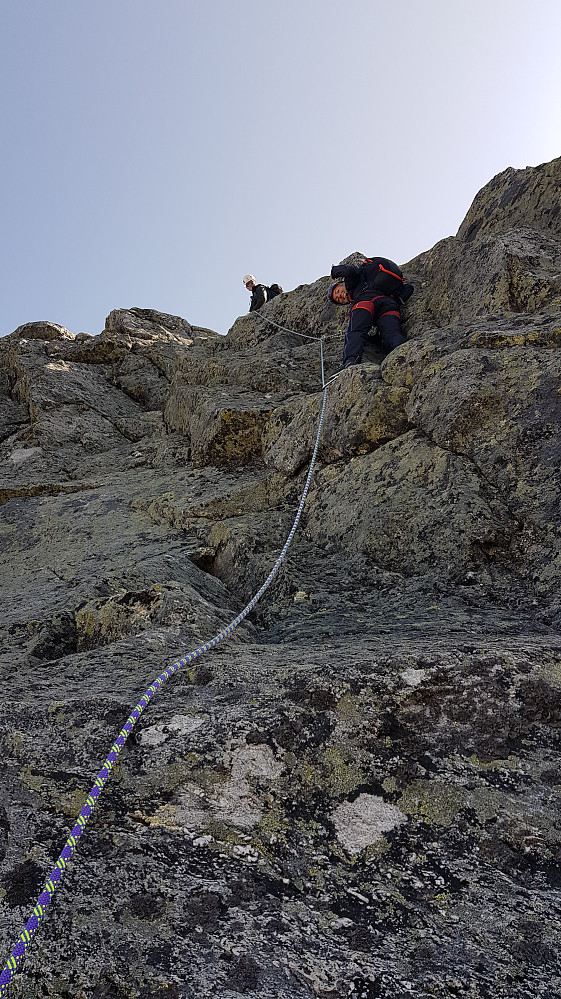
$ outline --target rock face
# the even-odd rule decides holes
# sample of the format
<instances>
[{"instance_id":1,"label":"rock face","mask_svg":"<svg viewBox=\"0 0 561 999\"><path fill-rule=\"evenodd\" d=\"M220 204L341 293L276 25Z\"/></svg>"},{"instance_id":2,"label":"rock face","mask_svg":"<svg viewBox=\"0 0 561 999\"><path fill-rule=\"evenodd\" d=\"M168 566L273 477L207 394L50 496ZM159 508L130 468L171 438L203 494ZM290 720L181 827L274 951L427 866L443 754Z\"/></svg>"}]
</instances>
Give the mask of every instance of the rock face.
<instances>
[{"instance_id":1,"label":"rock face","mask_svg":"<svg viewBox=\"0 0 561 999\"><path fill-rule=\"evenodd\" d=\"M559 735L561 724L561 228L561 159L537 168L504 171L478 194L459 232L403 267L417 289L405 312L408 342L384 359L374 340L365 361L330 383L318 463L300 527L274 584L232 638L173 677L146 710L118 763L13 986L14 995L63 999L131 999L253 996L257 998L550 997L560 992L561 852ZM170 315L138 308L112 311L100 336L74 335L54 323L28 323L0 342L1 537L3 565L0 838L0 928L6 956L20 933L112 742L135 702L164 667L209 639L232 620L266 578L291 528L313 450L322 400L319 342L306 337L324 337L326 372L338 368L345 317L326 301L326 277L237 320L225 339Z\"/></svg>"}]
</instances>

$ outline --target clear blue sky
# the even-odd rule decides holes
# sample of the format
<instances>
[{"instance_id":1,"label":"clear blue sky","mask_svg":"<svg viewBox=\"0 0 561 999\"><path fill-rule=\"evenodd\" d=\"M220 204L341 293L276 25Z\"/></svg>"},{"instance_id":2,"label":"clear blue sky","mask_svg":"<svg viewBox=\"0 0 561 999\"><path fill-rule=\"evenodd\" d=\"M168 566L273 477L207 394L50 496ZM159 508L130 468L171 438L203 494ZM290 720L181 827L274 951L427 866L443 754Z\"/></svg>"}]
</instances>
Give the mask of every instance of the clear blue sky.
<instances>
[{"instance_id":1,"label":"clear blue sky","mask_svg":"<svg viewBox=\"0 0 561 999\"><path fill-rule=\"evenodd\" d=\"M505 167L535 165L561 155L561 2L549 0L243 0L0 0L0 55L2 238L0 336L27 321L49 319L74 331L100 332L111 308L138 306L174 313L223 333L249 305L241 279L248 270L266 283L277 281L287 290L327 273L331 264L357 249L403 262L456 231L478 189Z\"/></svg>"}]
</instances>

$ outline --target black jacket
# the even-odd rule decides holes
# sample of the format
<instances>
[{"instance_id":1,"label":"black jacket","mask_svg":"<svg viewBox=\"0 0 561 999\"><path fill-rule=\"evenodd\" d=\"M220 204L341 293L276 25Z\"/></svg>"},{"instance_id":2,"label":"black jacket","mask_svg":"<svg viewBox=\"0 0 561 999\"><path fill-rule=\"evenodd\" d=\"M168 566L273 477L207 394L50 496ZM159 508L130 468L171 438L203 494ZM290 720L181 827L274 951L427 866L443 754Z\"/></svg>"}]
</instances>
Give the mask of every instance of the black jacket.
<instances>
[{"instance_id":1,"label":"black jacket","mask_svg":"<svg viewBox=\"0 0 561 999\"><path fill-rule=\"evenodd\" d=\"M254 286L250 303L249 312L259 310L268 300L269 296L268 294L269 290L264 284L258 284Z\"/></svg>"},{"instance_id":2,"label":"black jacket","mask_svg":"<svg viewBox=\"0 0 561 999\"><path fill-rule=\"evenodd\" d=\"M283 291L282 287L275 283L269 287L262 284L258 284L254 286L251 299L249 311L255 311L259 309L268 301L282 293Z\"/></svg>"},{"instance_id":3,"label":"black jacket","mask_svg":"<svg viewBox=\"0 0 561 999\"><path fill-rule=\"evenodd\" d=\"M412 294L413 286L404 284L402 271L396 263L386 258L374 257L368 259L360 266L342 264L332 266L331 275L333 279L341 278L344 282L347 290L352 301L367 300L377 295L384 295L393 297L404 302Z\"/></svg>"}]
</instances>

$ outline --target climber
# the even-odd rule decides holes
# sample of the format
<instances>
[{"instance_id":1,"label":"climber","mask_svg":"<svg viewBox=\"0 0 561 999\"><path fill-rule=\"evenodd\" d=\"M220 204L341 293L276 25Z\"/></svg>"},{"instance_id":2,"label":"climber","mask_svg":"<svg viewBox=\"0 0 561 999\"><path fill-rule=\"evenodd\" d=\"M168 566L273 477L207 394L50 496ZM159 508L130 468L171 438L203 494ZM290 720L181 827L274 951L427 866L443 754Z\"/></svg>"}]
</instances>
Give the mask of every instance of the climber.
<instances>
[{"instance_id":1,"label":"climber","mask_svg":"<svg viewBox=\"0 0 561 999\"><path fill-rule=\"evenodd\" d=\"M328 297L336 304L352 304L349 315L349 324L345 340L343 359L344 368L361 362L367 336L375 324L387 354L405 341L401 328L400 304L408 300L413 292L413 286L404 282L403 275L398 265L386 258L375 257L366 259L361 266L340 264L331 266L331 275L333 281L328 290Z\"/></svg>"},{"instance_id":2,"label":"climber","mask_svg":"<svg viewBox=\"0 0 561 999\"><path fill-rule=\"evenodd\" d=\"M243 282L245 286L252 294L249 311L255 311L261 308L265 303L283 292L282 287L275 283L270 286L266 286L262 284L257 284L254 275L248 274L243 277Z\"/></svg>"}]
</instances>

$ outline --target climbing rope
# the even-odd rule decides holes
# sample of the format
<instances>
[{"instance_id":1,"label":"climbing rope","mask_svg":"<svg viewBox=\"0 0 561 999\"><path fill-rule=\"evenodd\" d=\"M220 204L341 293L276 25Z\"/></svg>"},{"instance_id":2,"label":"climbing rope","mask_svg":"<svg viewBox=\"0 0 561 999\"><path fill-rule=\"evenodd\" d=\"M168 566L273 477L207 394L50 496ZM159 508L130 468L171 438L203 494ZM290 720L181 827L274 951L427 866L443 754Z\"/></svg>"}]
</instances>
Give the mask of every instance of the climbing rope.
<instances>
[{"instance_id":1,"label":"climbing rope","mask_svg":"<svg viewBox=\"0 0 561 999\"><path fill-rule=\"evenodd\" d=\"M264 316L260 310L255 310L253 314L258 318L273 325L279 329L284 331L301 337L319 342L320 348L321 377L322 381L322 387L325 391L326 386L337 377L338 372L326 382L324 368L324 357L323 342L328 339L339 338L342 334L342 329L336 333L325 335L319 337L311 334L306 334L283 326L268 317Z\"/></svg>"},{"instance_id":2,"label":"climbing rope","mask_svg":"<svg viewBox=\"0 0 561 999\"><path fill-rule=\"evenodd\" d=\"M259 317L263 321L271 324L282 330L301 337L321 342L327 339L331 339L342 335L342 330L332 334L327 335L323 335L320 337L310 334L306 334L299 331L293 330L283 326L268 317L264 316L258 309L253 314Z\"/></svg>"},{"instance_id":3,"label":"climbing rope","mask_svg":"<svg viewBox=\"0 0 561 999\"><path fill-rule=\"evenodd\" d=\"M87 797L84 805L57 861L46 882L30 917L0 975L0 997L5 996L11 981L18 969L35 934L66 868L74 853L80 838L123 748L135 725L152 698L169 678L182 667L192 662L206 652L214 648L231 634L248 615L275 578L292 540L298 525L309 489L318 451L327 400L327 386L324 376L323 353L323 338L310 336L307 338L318 340L320 345L323 396L323 400L315 444L304 488L294 522L282 550L266 580L246 606L230 624L209 641L173 663L156 678L134 707L118 735Z\"/></svg>"}]
</instances>

